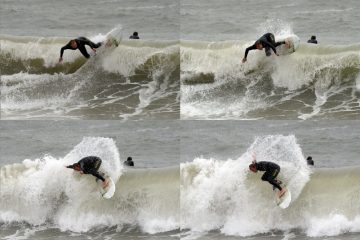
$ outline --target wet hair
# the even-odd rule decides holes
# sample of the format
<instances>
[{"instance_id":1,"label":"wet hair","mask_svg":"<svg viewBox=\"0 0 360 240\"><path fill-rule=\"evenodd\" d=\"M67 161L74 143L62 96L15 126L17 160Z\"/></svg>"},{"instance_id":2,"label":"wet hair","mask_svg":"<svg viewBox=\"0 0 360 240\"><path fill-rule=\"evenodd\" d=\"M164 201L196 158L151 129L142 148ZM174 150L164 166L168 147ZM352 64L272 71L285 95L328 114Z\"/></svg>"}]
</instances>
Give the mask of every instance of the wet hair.
<instances>
[{"instance_id":1,"label":"wet hair","mask_svg":"<svg viewBox=\"0 0 360 240\"><path fill-rule=\"evenodd\" d=\"M133 35L134 36L138 36L138 32L134 32Z\"/></svg>"},{"instance_id":2,"label":"wet hair","mask_svg":"<svg viewBox=\"0 0 360 240\"><path fill-rule=\"evenodd\" d=\"M311 36L311 39L314 40L316 39L316 36L312 35L314 36Z\"/></svg>"},{"instance_id":3,"label":"wet hair","mask_svg":"<svg viewBox=\"0 0 360 240\"><path fill-rule=\"evenodd\" d=\"M256 48L260 47L261 45L262 49L264 47L260 41L256 41L255 44Z\"/></svg>"},{"instance_id":4,"label":"wet hair","mask_svg":"<svg viewBox=\"0 0 360 240\"><path fill-rule=\"evenodd\" d=\"M128 157L127 160L128 161L132 161L132 157Z\"/></svg>"},{"instance_id":5,"label":"wet hair","mask_svg":"<svg viewBox=\"0 0 360 240\"><path fill-rule=\"evenodd\" d=\"M76 40L74 39L73 39L69 41L70 46L72 47L73 44L77 44Z\"/></svg>"},{"instance_id":6,"label":"wet hair","mask_svg":"<svg viewBox=\"0 0 360 240\"><path fill-rule=\"evenodd\" d=\"M249 165L249 169L251 169L249 170L256 169L256 163L252 163Z\"/></svg>"}]
</instances>

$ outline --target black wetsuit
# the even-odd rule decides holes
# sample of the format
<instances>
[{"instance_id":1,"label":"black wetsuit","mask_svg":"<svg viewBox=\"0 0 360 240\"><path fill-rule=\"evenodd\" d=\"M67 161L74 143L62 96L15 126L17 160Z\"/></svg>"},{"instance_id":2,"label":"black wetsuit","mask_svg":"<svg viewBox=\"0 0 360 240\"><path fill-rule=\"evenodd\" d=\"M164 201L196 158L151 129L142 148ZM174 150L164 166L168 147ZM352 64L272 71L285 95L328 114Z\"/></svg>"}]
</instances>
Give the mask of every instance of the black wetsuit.
<instances>
[{"instance_id":1,"label":"black wetsuit","mask_svg":"<svg viewBox=\"0 0 360 240\"><path fill-rule=\"evenodd\" d=\"M63 56L63 52L67 49L74 50L79 49L79 50L83 55L86 58L90 58L90 56L87 51L85 47L86 44L92 48L98 48L103 44L100 42L96 44L92 42L88 39L84 37L80 37L76 39L73 40L75 40L77 44L77 48L75 49L72 48L71 45L71 41L63 47L61 49L60 54L60 58L64 57Z\"/></svg>"},{"instance_id":2,"label":"black wetsuit","mask_svg":"<svg viewBox=\"0 0 360 240\"><path fill-rule=\"evenodd\" d=\"M310 39L306 42L309 43L318 44L318 43L316 39Z\"/></svg>"},{"instance_id":3,"label":"black wetsuit","mask_svg":"<svg viewBox=\"0 0 360 240\"><path fill-rule=\"evenodd\" d=\"M132 35L128 38L131 39L140 39L139 36Z\"/></svg>"},{"instance_id":4,"label":"black wetsuit","mask_svg":"<svg viewBox=\"0 0 360 240\"><path fill-rule=\"evenodd\" d=\"M102 162L102 161L99 157L93 156L89 156L81 159L78 163L79 164L80 164L81 171L85 174L90 174L94 176L99 179L101 179L104 183L105 179L104 178L98 171Z\"/></svg>"},{"instance_id":5,"label":"black wetsuit","mask_svg":"<svg viewBox=\"0 0 360 240\"><path fill-rule=\"evenodd\" d=\"M256 46L256 44L261 43L264 48L265 48L266 56L270 56L271 54L270 48L271 49L272 49L276 55L276 47L282 44L285 44L285 41L277 42L275 42L275 38L273 34L271 33L266 33L261 37L251 46L246 49L245 54L245 58L246 60L249 51L257 49Z\"/></svg>"},{"instance_id":6,"label":"black wetsuit","mask_svg":"<svg viewBox=\"0 0 360 240\"><path fill-rule=\"evenodd\" d=\"M127 166L132 166L133 167L134 166L134 162L131 160L127 160L123 163Z\"/></svg>"},{"instance_id":7,"label":"black wetsuit","mask_svg":"<svg viewBox=\"0 0 360 240\"><path fill-rule=\"evenodd\" d=\"M261 161L256 163L256 169L259 171L265 171L261 179L264 181L267 181L276 188L278 188L281 192L282 188L278 182L277 182L276 178L280 171L280 166L272 162Z\"/></svg>"},{"instance_id":8,"label":"black wetsuit","mask_svg":"<svg viewBox=\"0 0 360 240\"><path fill-rule=\"evenodd\" d=\"M313 162L312 158L308 159L307 160L307 164L313 166L314 166L314 160Z\"/></svg>"}]
</instances>

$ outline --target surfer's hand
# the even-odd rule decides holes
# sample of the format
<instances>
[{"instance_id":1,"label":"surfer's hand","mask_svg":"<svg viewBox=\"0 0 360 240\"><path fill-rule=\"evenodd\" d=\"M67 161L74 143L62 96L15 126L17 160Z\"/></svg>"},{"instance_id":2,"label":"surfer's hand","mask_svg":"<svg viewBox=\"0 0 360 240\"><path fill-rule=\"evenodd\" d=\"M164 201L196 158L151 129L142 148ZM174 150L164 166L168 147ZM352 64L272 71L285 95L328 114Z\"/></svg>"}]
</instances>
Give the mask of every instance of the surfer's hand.
<instances>
[{"instance_id":1,"label":"surfer's hand","mask_svg":"<svg viewBox=\"0 0 360 240\"><path fill-rule=\"evenodd\" d=\"M94 48L91 49L96 53L96 49Z\"/></svg>"},{"instance_id":2,"label":"surfer's hand","mask_svg":"<svg viewBox=\"0 0 360 240\"><path fill-rule=\"evenodd\" d=\"M59 59L59 63L62 63L63 59L61 56Z\"/></svg>"},{"instance_id":3,"label":"surfer's hand","mask_svg":"<svg viewBox=\"0 0 360 240\"><path fill-rule=\"evenodd\" d=\"M244 58L242 59L242 63L244 63L248 60L245 58Z\"/></svg>"}]
</instances>

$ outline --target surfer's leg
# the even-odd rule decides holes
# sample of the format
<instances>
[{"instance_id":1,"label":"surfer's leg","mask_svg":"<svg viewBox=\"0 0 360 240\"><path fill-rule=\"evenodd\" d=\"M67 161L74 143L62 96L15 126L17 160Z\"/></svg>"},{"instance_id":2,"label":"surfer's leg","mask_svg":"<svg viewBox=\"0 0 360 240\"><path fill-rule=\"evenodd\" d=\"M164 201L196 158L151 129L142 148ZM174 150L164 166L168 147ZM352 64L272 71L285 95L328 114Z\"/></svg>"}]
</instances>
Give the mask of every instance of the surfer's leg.
<instances>
[{"instance_id":1,"label":"surfer's leg","mask_svg":"<svg viewBox=\"0 0 360 240\"><path fill-rule=\"evenodd\" d=\"M103 161L99 158L97 159L96 160L94 164L94 168L96 169L97 172L100 167L102 162Z\"/></svg>"},{"instance_id":2,"label":"surfer's leg","mask_svg":"<svg viewBox=\"0 0 360 240\"><path fill-rule=\"evenodd\" d=\"M275 169L272 171L266 171L262 177L263 182L264 181L267 181L275 188L279 189L281 192L282 188L276 179L277 176L280 171L280 169Z\"/></svg>"},{"instance_id":3,"label":"surfer's leg","mask_svg":"<svg viewBox=\"0 0 360 240\"><path fill-rule=\"evenodd\" d=\"M280 186L281 186L282 182L283 181L278 180L277 177L280 171L280 169L275 169L272 174L272 178L274 181L275 182ZM275 186L273 186L273 187L275 191Z\"/></svg>"},{"instance_id":4,"label":"surfer's leg","mask_svg":"<svg viewBox=\"0 0 360 240\"><path fill-rule=\"evenodd\" d=\"M271 33L270 32L268 40L272 45L276 47L280 45L282 44L277 44L279 43L277 42L275 40L275 36ZM280 43L282 42L279 42Z\"/></svg>"},{"instance_id":5,"label":"surfer's leg","mask_svg":"<svg viewBox=\"0 0 360 240\"><path fill-rule=\"evenodd\" d=\"M102 42L98 42L97 44L93 44L93 48L99 48L102 44Z\"/></svg>"},{"instance_id":6,"label":"surfer's leg","mask_svg":"<svg viewBox=\"0 0 360 240\"><path fill-rule=\"evenodd\" d=\"M87 51L85 47L83 46L79 46L78 48L79 50L85 58L90 58L90 56Z\"/></svg>"},{"instance_id":7,"label":"surfer's leg","mask_svg":"<svg viewBox=\"0 0 360 240\"><path fill-rule=\"evenodd\" d=\"M277 47L283 44L286 44L287 47L289 47L289 45L286 40L277 42L276 43L275 38L273 34L270 34L269 36L269 40L268 38L269 42L270 42L276 47Z\"/></svg>"},{"instance_id":8,"label":"surfer's leg","mask_svg":"<svg viewBox=\"0 0 360 240\"><path fill-rule=\"evenodd\" d=\"M272 186L280 190L281 192L282 190L282 188L279 184L275 179L272 179L268 181L271 185L274 185Z\"/></svg>"},{"instance_id":9,"label":"surfer's leg","mask_svg":"<svg viewBox=\"0 0 360 240\"><path fill-rule=\"evenodd\" d=\"M286 42L284 41L280 41L282 42L277 42L275 43L275 47L282 45L282 44L286 44Z\"/></svg>"},{"instance_id":10,"label":"surfer's leg","mask_svg":"<svg viewBox=\"0 0 360 240\"><path fill-rule=\"evenodd\" d=\"M270 47L266 47L265 50L266 56L271 56L271 48Z\"/></svg>"}]
</instances>

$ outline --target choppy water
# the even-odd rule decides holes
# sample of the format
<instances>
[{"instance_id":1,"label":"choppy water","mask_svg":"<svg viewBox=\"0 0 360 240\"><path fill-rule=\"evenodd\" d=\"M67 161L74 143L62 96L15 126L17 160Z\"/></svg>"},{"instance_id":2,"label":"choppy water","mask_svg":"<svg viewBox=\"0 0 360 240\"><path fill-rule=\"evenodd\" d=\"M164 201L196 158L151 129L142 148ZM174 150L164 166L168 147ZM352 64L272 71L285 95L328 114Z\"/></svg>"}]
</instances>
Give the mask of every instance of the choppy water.
<instances>
[{"instance_id":1,"label":"choppy water","mask_svg":"<svg viewBox=\"0 0 360 240\"><path fill-rule=\"evenodd\" d=\"M115 121L0 121L1 165L0 176L1 183L0 194L0 239L45 239L49 238L69 239L82 239L86 237L90 239L136 238L163 239L176 238L179 232L179 144L178 136L181 129L178 122L170 121L121 122ZM116 195L106 202L100 195L93 177L88 175L83 176L64 167L88 155L98 156L103 160L100 170L110 175L116 183ZM132 156L135 163L135 168L128 168L122 164L128 156Z\"/></svg>"},{"instance_id":2,"label":"choppy water","mask_svg":"<svg viewBox=\"0 0 360 240\"><path fill-rule=\"evenodd\" d=\"M179 2L158 0L147 3L140 1L88 1L84 3L80 1L41 1L35 0L30 2L18 1L1 1L0 11L1 17L0 47L1 89L1 114L3 119L179 119L179 48L178 44L179 34ZM65 51L63 64L58 64L60 48L71 39L84 35L95 42L104 41L106 34L116 29L116 37L122 40L119 47L110 49L101 49L88 61L77 51ZM133 31L138 31L141 39L137 41L127 40Z\"/></svg>"},{"instance_id":3,"label":"choppy water","mask_svg":"<svg viewBox=\"0 0 360 240\"><path fill-rule=\"evenodd\" d=\"M182 160L181 167L180 207L182 235L183 239L310 239L355 239L359 238L360 224L359 193L360 160L358 155L359 143L359 123L355 121L321 121L317 122L259 121L242 122L236 121L187 121L185 132L194 133L183 138L181 145ZM285 182L292 195L292 204L285 210L278 209L273 201L274 193L269 185L261 181L261 173L253 174L248 169L254 152L258 161L270 161L278 163L281 167L280 179ZM311 154L315 162L315 168L308 167L305 160Z\"/></svg>"},{"instance_id":4,"label":"choppy water","mask_svg":"<svg viewBox=\"0 0 360 240\"><path fill-rule=\"evenodd\" d=\"M0 0L0 63L1 119L79 119L83 121L0 121L0 239L7 239L204 239L254 240L277 239L355 240L360 237L360 196L359 121L350 121L360 118L360 2L356 0L287 1L283 0L223 0L174 1L170 0L104 0L96 1ZM261 174L249 174L248 165L254 152L259 160L273 161L281 165L280 178L286 182L293 195L293 202L287 210L281 210L274 205L272 188L260 181ZM88 155L99 155L103 160L102 169L116 181L116 195L105 202L99 195L92 177L79 175L62 167ZM241 63L245 48L265 32L273 32L277 38L295 34L301 38L299 50L288 56L266 58L262 52L250 51L247 64ZM63 64L57 64L60 48L72 38L85 36L96 42L103 41L108 33L115 30L121 42L118 48L101 49L87 61L76 51L65 51ZM122 164L128 155L135 160L135 168L127 168ZM312 34L317 36L319 44L314 46L305 42ZM314 156L315 168L308 167L304 159L309 155ZM184 120L226 119L228 121L168 121L180 118ZM141 40L128 40L133 31L139 31ZM268 121L231 121L235 119L264 119ZM147 120L143 121L108 121L117 120Z\"/></svg>"},{"instance_id":5,"label":"choppy water","mask_svg":"<svg viewBox=\"0 0 360 240\"><path fill-rule=\"evenodd\" d=\"M185 40L181 42L181 119L359 119L360 109L359 81L360 77L360 28L358 23L360 8L360 1L280 1L276 0L266 1L227 1L182 1L181 10L181 38ZM246 48L267 31L275 34L275 38L284 37L294 34L300 37L301 43L297 51L291 55L278 57L274 56L268 57L261 51L250 51L247 63L241 63ZM318 45L305 43L313 35L317 35Z\"/></svg>"},{"instance_id":6,"label":"choppy water","mask_svg":"<svg viewBox=\"0 0 360 240\"><path fill-rule=\"evenodd\" d=\"M358 155L360 130L358 121L245 121L145 121L120 123L116 121L2 121L0 125L1 167L1 186L0 197L1 237L5 239L44 239L48 236L75 239L86 236L91 239L108 238L146 238L225 239L245 238L260 239L271 237L278 240L288 237L303 239L310 236L321 240L328 236L349 239L358 238L359 214L359 187L358 183L360 161ZM259 174L249 174L248 166L255 151L258 160L272 161L281 165L280 178L286 182L293 195L293 203L287 210L280 210L273 202L271 187L261 182ZM98 194L92 176L81 176L62 167L88 155L97 155L103 159L102 169L116 179L117 190L114 198L105 202ZM133 156L136 165L134 169L124 167L122 163L127 156ZM315 168L309 168L304 160L310 154L315 161Z\"/></svg>"}]
</instances>

